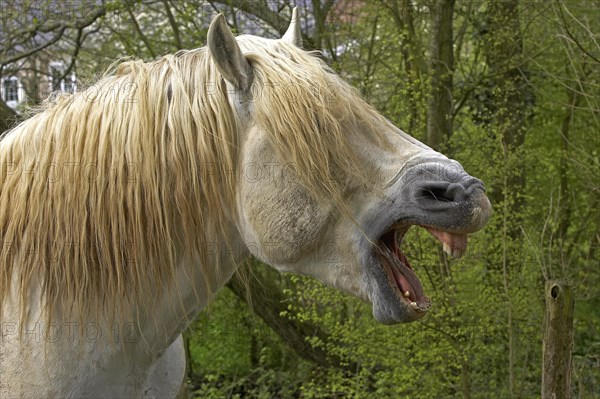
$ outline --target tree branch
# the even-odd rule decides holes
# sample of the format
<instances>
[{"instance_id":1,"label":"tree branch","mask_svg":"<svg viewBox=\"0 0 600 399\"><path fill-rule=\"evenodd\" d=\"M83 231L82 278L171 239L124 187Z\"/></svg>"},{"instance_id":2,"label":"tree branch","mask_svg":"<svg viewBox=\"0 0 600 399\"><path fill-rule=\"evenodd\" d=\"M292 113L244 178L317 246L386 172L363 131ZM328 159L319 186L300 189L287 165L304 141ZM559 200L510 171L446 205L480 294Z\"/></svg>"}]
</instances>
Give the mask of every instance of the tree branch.
<instances>
[{"instance_id":1,"label":"tree branch","mask_svg":"<svg viewBox=\"0 0 600 399\"><path fill-rule=\"evenodd\" d=\"M73 69L83 41L82 40L83 28L77 29L77 35L75 41L75 47L72 55L71 56L71 60L68 66L62 74L58 79L59 82L63 80L70 74Z\"/></svg>"},{"instance_id":2,"label":"tree branch","mask_svg":"<svg viewBox=\"0 0 600 399\"><path fill-rule=\"evenodd\" d=\"M0 61L0 66L4 66L28 57L49 47L62 38L66 30L70 28L74 28L78 30L82 30L86 27L92 25L95 21L106 13L106 9L102 6L94 13L84 20L78 21L76 23L60 24L55 24L45 27L37 27L31 30L26 31L25 34L26 39L22 41L24 42L35 36L37 32L48 33L52 31L57 31L55 35L49 40L24 52Z\"/></svg>"},{"instance_id":3,"label":"tree branch","mask_svg":"<svg viewBox=\"0 0 600 399\"><path fill-rule=\"evenodd\" d=\"M176 48L179 50L183 49L183 45L181 39L179 29L172 12L169 4L168 0L163 0L163 2L167 15L170 24L173 31L173 34Z\"/></svg>"},{"instance_id":4,"label":"tree branch","mask_svg":"<svg viewBox=\"0 0 600 399\"><path fill-rule=\"evenodd\" d=\"M564 28L567 35L576 45L581 51L597 63L600 63L600 59L597 58L593 55L581 45L581 44L570 31L563 12L563 6L561 0L557 0L557 2L559 6L559 8L561 19L563 23L563 28Z\"/></svg>"},{"instance_id":5,"label":"tree branch","mask_svg":"<svg viewBox=\"0 0 600 399\"><path fill-rule=\"evenodd\" d=\"M62 26L59 30L57 34L50 40L38 46L34 47L23 53L14 56L7 59L3 60L1 66L5 66L20 60L28 57L36 53L41 51L57 42L63 35L66 29L66 26Z\"/></svg>"},{"instance_id":6,"label":"tree branch","mask_svg":"<svg viewBox=\"0 0 600 399\"><path fill-rule=\"evenodd\" d=\"M156 54L153 49L147 37L144 35L138 22L130 7L127 7L127 11L133 24L136 31L145 45L150 54L152 58L156 58Z\"/></svg>"},{"instance_id":7,"label":"tree branch","mask_svg":"<svg viewBox=\"0 0 600 399\"><path fill-rule=\"evenodd\" d=\"M246 270L247 278L243 279L236 273L231 280L227 283L227 287L237 296L249 304L254 312L276 333L282 337L283 341L301 357L313 362L322 367L334 367L348 371L355 372L359 366L355 363L328 353L325 349L326 345L315 347L307 341L307 337L317 337L323 343L328 341L328 335L318 326L308 322L301 322L282 317L281 313L287 310L285 303L287 299L278 285L258 272L249 270L248 265L243 265Z\"/></svg>"}]
</instances>

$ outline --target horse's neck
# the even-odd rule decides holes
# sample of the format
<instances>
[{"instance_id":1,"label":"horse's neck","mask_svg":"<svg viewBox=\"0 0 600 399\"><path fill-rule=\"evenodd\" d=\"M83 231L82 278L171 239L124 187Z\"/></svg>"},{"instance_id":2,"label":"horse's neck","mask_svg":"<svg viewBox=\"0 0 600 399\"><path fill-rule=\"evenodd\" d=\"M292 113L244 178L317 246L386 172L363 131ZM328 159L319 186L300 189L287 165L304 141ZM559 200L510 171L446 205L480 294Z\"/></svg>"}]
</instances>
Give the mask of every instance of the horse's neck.
<instances>
[{"instance_id":1,"label":"horse's neck","mask_svg":"<svg viewBox=\"0 0 600 399\"><path fill-rule=\"evenodd\" d=\"M173 280L169 286L150 294L155 297L137 298L137 312L133 312L110 322L97 315L84 315L77 313L66 314L59 309L53 310L51 323L53 327L59 326L72 335L81 331L78 327L92 325L94 329L101 329L99 336L109 339L108 343L117 350L124 343L128 352L141 350L153 354L159 354L167 348L209 302L231 277L243 260L249 256L249 251L239 236L236 228L231 227L227 244L221 239L206 244L205 266L199 258L189 259L178 266ZM40 285L35 277L26 295L22 295L19 280L19 269L12 275L11 294L3 307L1 324L8 326L10 337L17 339L18 332L21 327L30 338L48 329L46 318L48 309L41 305L42 299ZM20 321L19 311L22 299L27 298L27 320ZM86 343L85 337L80 340L73 336L70 345L80 341ZM205 275L204 270L218 267L209 276ZM44 341L48 339L39 334L34 339ZM138 342L142 347L135 349L130 344L137 346ZM144 301L151 301L150 306Z\"/></svg>"},{"instance_id":2,"label":"horse's neck","mask_svg":"<svg viewBox=\"0 0 600 399\"><path fill-rule=\"evenodd\" d=\"M223 240L207 243L205 264L198 258L190 259L181 263L177 269L175 279L168 292L164 292L158 300L157 305L148 310L140 322L141 333L151 346L156 345L159 351L163 345L168 345L179 335L225 284L232 276L244 259L249 256L249 251L241 239L236 229L232 228L226 244ZM213 269L211 275L206 277L204 270Z\"/></svg>"}]
</instances>

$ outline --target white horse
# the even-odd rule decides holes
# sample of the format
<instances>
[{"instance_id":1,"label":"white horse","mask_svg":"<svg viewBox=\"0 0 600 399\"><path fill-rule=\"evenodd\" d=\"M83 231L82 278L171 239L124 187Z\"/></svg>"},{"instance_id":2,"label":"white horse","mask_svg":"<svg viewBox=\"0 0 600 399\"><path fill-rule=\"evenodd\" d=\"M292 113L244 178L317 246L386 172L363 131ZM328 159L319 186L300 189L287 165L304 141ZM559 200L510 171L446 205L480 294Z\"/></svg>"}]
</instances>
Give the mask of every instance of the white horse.
<instances>
[{"instance_id":1,"label":"white horse","mask_svg":"<svg viewBox=\"0 0 600 399\"><path fill-rule=\"evenodd\" d=\"M371 108L318 58L302 50L296 11L291 24L281 41L232 34L220 14L210 24L207 48L181 52L147 63L136 61L121 63L112 74L78 95L62 97L6 135L0 143L0 228L2 251L0 274L0 398L95 397L174 397L182 383L185 361L180 334L250 254L280 270L307 274L372 303L374 317L382 323L410 322L426 314L430 303L400 246L407 228L414 225L428 229L452 256L460 256L466 249L467 234L482 228L492 212L481 181L468 175L458 164L400 131Z\"/></svg>"}]
</instances>

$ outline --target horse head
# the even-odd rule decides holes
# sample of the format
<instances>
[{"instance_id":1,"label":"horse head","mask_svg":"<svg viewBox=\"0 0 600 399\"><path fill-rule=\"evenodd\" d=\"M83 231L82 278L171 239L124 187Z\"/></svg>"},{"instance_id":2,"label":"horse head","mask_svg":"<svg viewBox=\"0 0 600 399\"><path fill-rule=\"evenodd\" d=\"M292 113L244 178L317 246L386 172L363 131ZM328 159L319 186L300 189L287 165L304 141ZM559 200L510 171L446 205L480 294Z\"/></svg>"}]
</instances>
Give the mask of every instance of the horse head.
<instances>
[{"instance_id":1,"label":"horse head","mask_svg":"<svg viewBox=\"0 0 600 399\"><path fill-rule=\"evenodd\" d=\"M402 248L402 241L410 226L425 228L442 244L445 252L452 256L460 256L466 251L467 235L481 229L491 216L491 208L482 181L469 175L457 161L450 159L403 132L381 116L313 54L303 50L297 15L295 10L292 23L281 40L273 40L250 36L233 37L222 14L213 20L208 33L208 46L213 61L228 88L230 105L237 115L239 138L239 167L242 171L236 189L235 223L245 244L253 255L279 270L306 274L372 303L374 318L383 323L409 322L423 317L430 306L430 301Z\"/></svg>"}]
</instances>

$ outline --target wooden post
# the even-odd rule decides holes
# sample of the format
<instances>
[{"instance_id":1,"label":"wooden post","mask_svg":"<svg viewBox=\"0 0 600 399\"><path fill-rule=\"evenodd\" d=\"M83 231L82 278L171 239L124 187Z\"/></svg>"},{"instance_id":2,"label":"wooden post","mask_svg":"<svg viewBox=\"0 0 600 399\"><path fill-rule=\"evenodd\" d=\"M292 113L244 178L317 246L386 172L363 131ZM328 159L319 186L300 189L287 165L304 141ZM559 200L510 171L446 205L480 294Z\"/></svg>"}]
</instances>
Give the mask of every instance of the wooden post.
<instances>
[{"instance_id":1,"label":"wooden post","mask_svg":"<svg viewBox=\"0 0 600 399\"><path fill-rule=\"evenodd\" d=\"M548 280L545 285L545 311L543 333L543 361L541 399L563 399L570 398L572 361L571 356L573 341L573 320L574 300L571 288L566 282L557 280Z\"/></svg>"}]
</instances>

